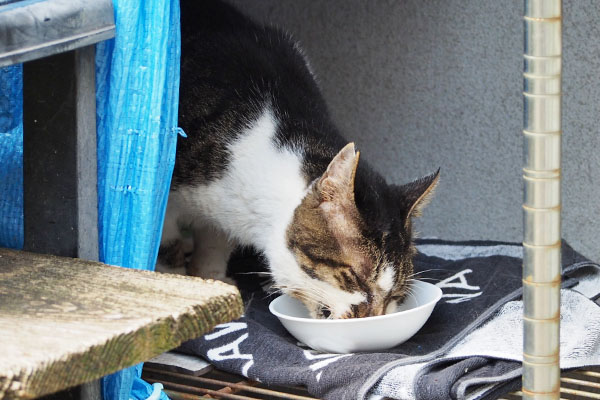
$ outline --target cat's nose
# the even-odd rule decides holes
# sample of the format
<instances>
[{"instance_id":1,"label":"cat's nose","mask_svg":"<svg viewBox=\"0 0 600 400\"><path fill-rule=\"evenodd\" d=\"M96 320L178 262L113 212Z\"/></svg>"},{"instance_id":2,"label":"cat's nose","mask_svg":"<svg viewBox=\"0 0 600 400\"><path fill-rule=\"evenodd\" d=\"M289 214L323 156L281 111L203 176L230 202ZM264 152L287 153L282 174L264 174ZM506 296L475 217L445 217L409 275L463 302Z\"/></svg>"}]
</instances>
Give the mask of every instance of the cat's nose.
<instances>
[{"instance_id":1,"label":"cat's nose","mask_svg":"<svg viewBox=\"0 0 600 400\"><path fill-rule=\"evenodd\" d=\"M352 308L338 318L342 318L340 319L360 318L383 315L385 314L385 310L382 303L377 301L373 301L371 302L364 302L357 305L350 307Z\"/></svg>"},{"instance_id":2,"label":"cat's nose","mask_svg":"<svg viewBox=\"0 0 600 400\"><path fill-rule=\"evenodd\" d=\"M364 317L368 317L384 315L385 313L385 308L383 302L376 298L369 303L367 308L366 306L365 315L362 316Z\"/></svg>"},{"instance_id":3,"label":"cat's nose","mask_svg":"<svg viewBox=\"0 0 600 400\"><path fill-rule=\"evenodd\" d=\"M385 309L384 311L383 307L378 306L378 307L372 309L370 315L368 316L378 316L386 314L385 313Z\"/></svg>"},{"instance_id":4,"label":"cat's nose","mask_svg":"<svg viewBox=\"0 0 600 400\"><path fill-rule=\"evenodd\" d=\"M385 313L385 309L379 304L374 304L372 308L371 307L371 312L369 313L369 317L375 317L379 315L384 315Z\"/></svg>"}]
</instances>

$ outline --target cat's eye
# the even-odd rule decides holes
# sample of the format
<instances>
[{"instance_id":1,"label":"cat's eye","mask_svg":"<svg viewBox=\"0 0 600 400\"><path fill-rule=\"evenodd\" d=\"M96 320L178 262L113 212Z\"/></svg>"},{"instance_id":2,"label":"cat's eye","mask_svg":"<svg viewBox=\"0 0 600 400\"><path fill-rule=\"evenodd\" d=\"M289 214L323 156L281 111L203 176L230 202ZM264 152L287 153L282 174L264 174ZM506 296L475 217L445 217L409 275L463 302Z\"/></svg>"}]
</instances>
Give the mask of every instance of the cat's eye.
<instances>
[{"instance_id":1,"label":"cat's eye","mask_svg":"<svg viewBox=\"0 0 600 400\"><path fill-rule=\"evenodd\" d=\"M330 310L325 307L322 307L320 311L324 317L325 318L329 318L331 314Z\"/></svg>"}]
</instances>

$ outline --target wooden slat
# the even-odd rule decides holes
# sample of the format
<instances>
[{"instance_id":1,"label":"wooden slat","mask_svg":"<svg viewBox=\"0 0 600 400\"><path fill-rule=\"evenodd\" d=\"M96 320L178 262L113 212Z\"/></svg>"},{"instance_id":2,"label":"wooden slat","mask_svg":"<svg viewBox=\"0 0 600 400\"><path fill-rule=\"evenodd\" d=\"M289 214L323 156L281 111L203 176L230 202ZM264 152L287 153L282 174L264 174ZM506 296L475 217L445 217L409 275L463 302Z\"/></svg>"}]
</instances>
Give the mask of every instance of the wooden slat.
<instances>
[{"instance_id":1,"label":"wooden slat","mask_svg":"<svg viewBox=\"0 0 600 400\"><path fill-rule=\"evenodd\" d=\"M214 369L213 365L198 356L194 356L175 352L166 352L145 362L144 367L146 369L151 368L174 372L178 372L187 375L198 376L206 374Z\"/></svg>"},{"instance_id":2,"label":"wooden slat","mask_svg":"<svg viewBox=\"0 0 600 400\"><path fill-rule=\"evenodd\" d=\"M95 262L0 249L0 399L32 398L86 382L146 360L209 331L216 325L239 317L243 311L243 304L237 288L221 282L109 266Z\"/></svg>"}]
</instances>

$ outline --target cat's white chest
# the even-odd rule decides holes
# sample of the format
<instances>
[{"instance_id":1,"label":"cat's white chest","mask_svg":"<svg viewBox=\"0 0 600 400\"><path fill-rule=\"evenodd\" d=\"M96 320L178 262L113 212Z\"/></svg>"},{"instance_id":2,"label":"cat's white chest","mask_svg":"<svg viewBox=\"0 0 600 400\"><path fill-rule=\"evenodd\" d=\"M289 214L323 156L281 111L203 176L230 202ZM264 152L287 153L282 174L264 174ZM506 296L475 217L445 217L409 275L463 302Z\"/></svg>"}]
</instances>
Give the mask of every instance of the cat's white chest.
<instances>
[{"instance_id":1,"label":"cat's white chest","mask_svg":"<svg viewBox=\"0 0 600 400\"><path fill-rule=\"evenodd\" d=\"M223 178L207 184L183 189L180 194L187 208L188 216L199 220L210 221L212 225L223 230L240 244L252 245L264 251L274 241L280 241L284 239L286 229L292 219L294 211L305 195L307 184L301 172L302 159L300 154L284 148L278 148L274 142L278 122L270 109L266 108L260 116L233 142L227 148L230 154L229 162Z\"/></svg>"}]
</instances>

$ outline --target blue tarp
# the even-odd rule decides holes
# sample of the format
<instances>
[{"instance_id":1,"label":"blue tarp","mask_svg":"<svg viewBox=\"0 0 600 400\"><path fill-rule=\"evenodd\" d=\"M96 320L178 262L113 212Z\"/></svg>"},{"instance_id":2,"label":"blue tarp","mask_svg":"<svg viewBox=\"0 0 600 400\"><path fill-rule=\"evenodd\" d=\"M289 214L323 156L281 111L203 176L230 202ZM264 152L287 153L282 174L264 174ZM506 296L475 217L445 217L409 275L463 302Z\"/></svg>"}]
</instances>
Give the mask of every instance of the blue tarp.
<instances>
[{"instance_id":1,"label":"blue tarp","mask_svg":"<svg viewBox=\"0 0 600 400\"><path fill-rule=\"evenodd\" d=\"M180 47L179 0L115 0L116 38L97 45L96 61L98 149L98 176L100 260L109 264L142 269L154 269L174 161L177 135L177 123ZM130 390L140 385L139 366L103 378L103 395L105 400L125 400L139 392Z\"/></svg>"},{"instance_id":2,"label":"blue tarp","mask_svg":"<svg viewBox=\"0 0 600 400\"><path fill-rule=\"evenodd\" d=\"M96 69L98 161L99 235L100 260L109 264L132 268L153 269L156 259L175 155L177 132L180 45L179 0L114 0L116 28L116 38L96 45ZM22 90L22 66L0 68L0 246L19 248L23 247ZM139 379L142 364L103 378L102 388L106 400L126 400L130 398L144 398L153 389Z\"/></svg>"},{"instance_id":3,"label":"blue tarp","mask_svg":"<svg viewBox=\"0 0 600 400\"><path fill-rule=\"evenodd\" d=\"M148 0L122 1L115 1L116 38L97 45L96 59L98 148L98 182L101 262L133 268L153 269L157 254L176 148L180 45L179 28L179 5L177 0Z\"/></svg>"},{"instance_id":4,"label":"blue tarp","mask_svg":"<svg viewBox=\"0 0 600 400\"><path fill-rule=\"evenodd\" d=\"M20 249L23 245L23 156L22 89L22 64L8 67L0 68L0 246Z\"/></svg>"}]
</instances>

